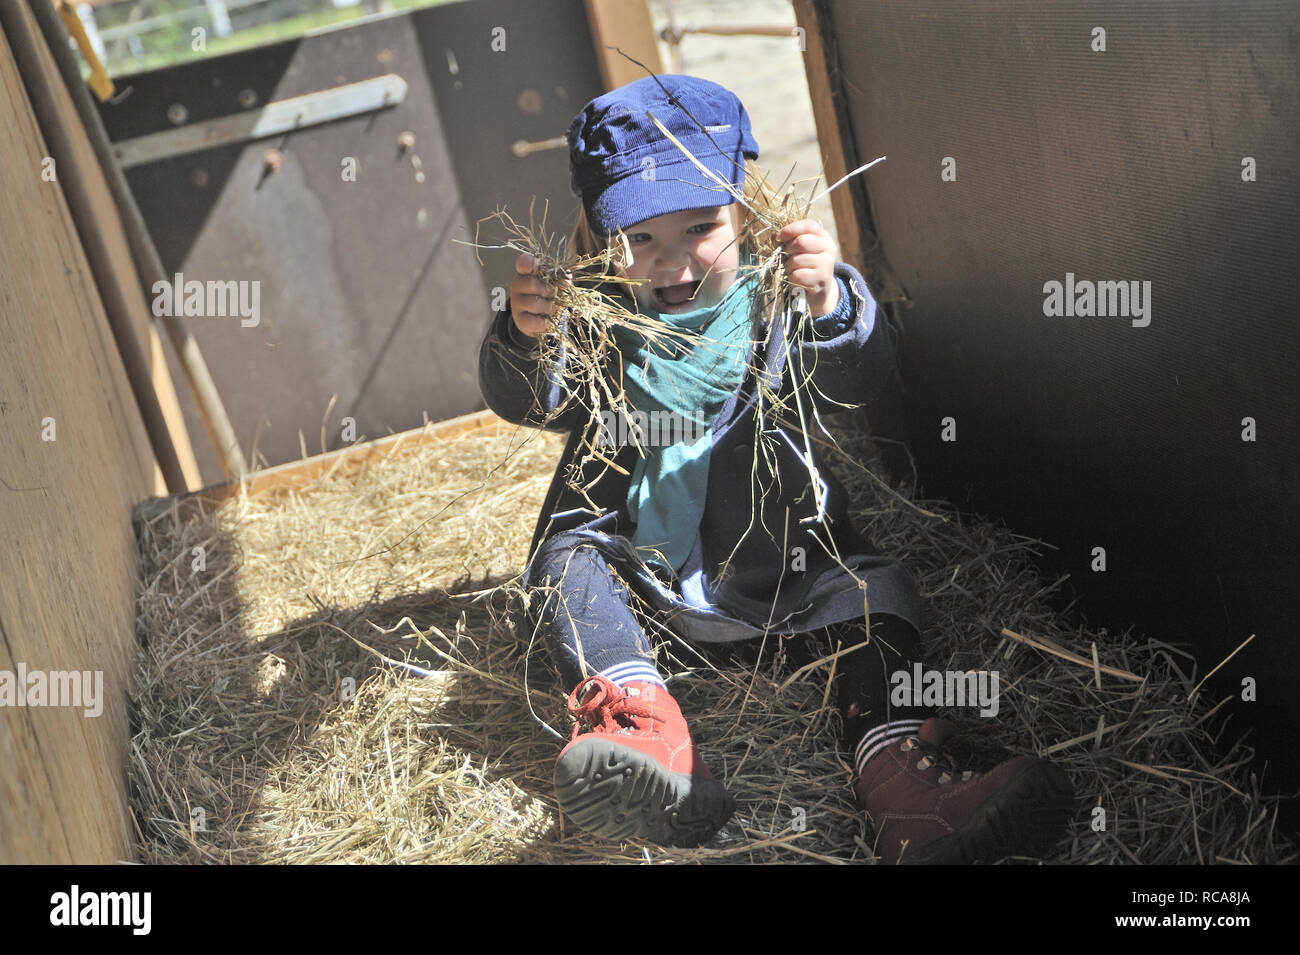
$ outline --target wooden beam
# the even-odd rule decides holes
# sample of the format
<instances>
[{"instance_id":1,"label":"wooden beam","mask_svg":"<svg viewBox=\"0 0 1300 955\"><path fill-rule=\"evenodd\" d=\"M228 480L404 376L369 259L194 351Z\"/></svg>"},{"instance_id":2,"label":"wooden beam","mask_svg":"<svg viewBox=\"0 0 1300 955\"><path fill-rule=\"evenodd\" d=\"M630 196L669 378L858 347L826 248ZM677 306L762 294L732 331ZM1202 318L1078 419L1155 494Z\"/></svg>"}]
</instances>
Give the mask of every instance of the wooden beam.
<instances>
[{"instance_id":1,"label":"wooden beam","mask_svg":"<svg viewBox=\"0 0 1300 955\"><path fill-rule=\"evenodd\" d=\"M42 1L30 7L63 82L64 91L71 98L81 122L81 132L88 138L118 212L126 243L144 290L151 290L158 281L170 281L172 277L165 270L122 172L111 155L109 141L100 116L81 77L79 62L67 45L67 31L55 10ZM200 416L227 474L242 475L246 469L243 456L223 404L198 345L182 318L172 315L160 319L190 384ZM156 403L154 395L141 395L141 405L148 419L148 405ZM169 484L173 489L190 484L169 477Z\"/></svg>"},{"instance_id":2,"label":"wooden beam","mask_svg":"<svg viewBox=\"0 0 1300 955\"><path fill-rule=\"evenodd\" d=\"M646 0L584 0L597 59L606 90L612 90L648 75L645 69L609 47L616 47L657 74L663 73L657 38L653 28L653 22Z\"/></svg>"},{"instance_id":3,"label":"wooden beam","mask_svg":"<svg viewBox=\"0 0 1300 955\"><path fill-rule=\"evenodd\" d=\"M249 473L242 481L227 481L184 494L149 499L136 506L136 519L148 521L177 507L184 513L217 505L241 493L252 495L302 488L334 474L351 472L366 463L410 452L427 444L443 442L466 434L484 432L492 434L505 433L519 426L505 421L488 409L390 435L337 450Z\"/></svg>"},{"instance_id":4,"label":"wooden beam","mask_svg":"<svg viewBox=\"0 0 1300 955\"><path fill-rule=\"evenodd\" d=\"M877 157L862 157L858 154L838 63L838 51L825 0L792 0L798 26L803 29L805 41L804 62L826 182L832 185L863 163ZM858 269L867 281L879 302L906 300L905 293L886 262L871 217L869 195L864 178L860 175L838 187L830 195L842 260Z\"/></svg>"},{"instance_id":5,"label":"wooden beam","mask_svg":"<svg viewBox=\"0 0 1300 955\"><path fill-rule=\"evenodd\" d=\"M9 41L23 74L23 81L55 163L54 172L70 206L125 365L132 383L156 455L172 491L201 487L201 477L159 335L136 270L119 212L92 144L30 7L18 2L0 14L7 26Z\"/></svg>"},{"instance_id":6,"label":"wooden beam","mask_svg":"<svg viewBox=\"0 0 1300 955\"><path fill-rule=\"evenodd\" d=\"M804 32L804 64L826 184L835 183L848 173L852 143L846 141L840 115L838 76L832 78L832 68L828 61L828 53L834 53L823 37L824 24L814 0L793 0L797 23ZM840 259L864 273L861 226L850 190L843 186L830 194L840 248Z\"/></svg>"}]
</instances>

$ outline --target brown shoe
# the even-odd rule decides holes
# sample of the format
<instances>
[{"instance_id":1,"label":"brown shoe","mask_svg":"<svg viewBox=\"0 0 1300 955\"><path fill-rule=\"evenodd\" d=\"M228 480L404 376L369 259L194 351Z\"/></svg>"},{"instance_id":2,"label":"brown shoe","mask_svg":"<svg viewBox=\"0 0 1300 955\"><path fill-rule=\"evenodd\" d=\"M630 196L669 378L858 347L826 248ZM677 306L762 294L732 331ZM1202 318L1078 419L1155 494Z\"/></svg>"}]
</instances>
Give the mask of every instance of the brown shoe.
<instances>
[{"instance_id":1,"label":"brown shoe","mask_svg":"<svg viewBox=\"0 0 1300 955\"><path fill-rule=\"evenodd\" d=\"M923 723L917 733L893 744L868 760L856 784L858 799L876 828L876 850L887 864L954 864L993 863L1012 855L1036 855L1048 849L1062 833L1073 811L1074 791L1064 772L1050 761L1028 756L1013 757L985 773L958 770L940 747L958 728L947 721L932 718Z\"/></svg>"}]
</instances>

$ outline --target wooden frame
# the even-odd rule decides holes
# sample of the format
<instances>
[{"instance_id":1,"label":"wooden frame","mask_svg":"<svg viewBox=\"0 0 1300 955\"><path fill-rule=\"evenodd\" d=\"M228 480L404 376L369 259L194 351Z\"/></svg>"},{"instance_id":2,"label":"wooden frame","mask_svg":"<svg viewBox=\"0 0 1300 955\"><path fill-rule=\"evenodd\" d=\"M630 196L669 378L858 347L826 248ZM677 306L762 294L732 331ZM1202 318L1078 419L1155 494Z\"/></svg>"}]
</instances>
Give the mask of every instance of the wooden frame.
<instances>
[{"instance_id":1,"label":"wooden frame","mask_svg":"<svg viewBox=\"0 0 1300 955\"><path fill-rule=\"evenodd\" d=\"M314 456L249 473L241 480L231 480L179 495L150 498L136 506L135 520L151 521L177 507L183 514L217 505L242 493L253 495L274 491L286 491L304 487L340 472L350 472L370 461L390 458L429 442L444 441L467 434L482 432L500 434L517 427L488 410L482 410Z\"/></svg>"},{"instance_id":2,"label":"wooden frame","mask_svg":"<svg viewBox=\"0 0 1300 955\"><path fill-rule=\"evenodd\" d=\"M833 28L825 3L820 0L792 0L798 26L804 30L804 62L826 182L833 185L866 160L858 155L842 88ZM840 247L840 259L861 271L878 302L906 301L907 295L886 262L874 226L868 191L862 177L856 177L832 192L830 196Z\"/></svg>"},{"instance_id":3,"label":"wooden frame","mask_svg":"<svg viewBox=\"0 0 1300 955\"><path fill-rule=\"evenodd\" d=\"M646 0L584 0L597 59L606 90L611 90L648 75L642 67L632 62L609 47L617 47L658 74L663 72L657 39Z\"/></svg>"}]
</instances>

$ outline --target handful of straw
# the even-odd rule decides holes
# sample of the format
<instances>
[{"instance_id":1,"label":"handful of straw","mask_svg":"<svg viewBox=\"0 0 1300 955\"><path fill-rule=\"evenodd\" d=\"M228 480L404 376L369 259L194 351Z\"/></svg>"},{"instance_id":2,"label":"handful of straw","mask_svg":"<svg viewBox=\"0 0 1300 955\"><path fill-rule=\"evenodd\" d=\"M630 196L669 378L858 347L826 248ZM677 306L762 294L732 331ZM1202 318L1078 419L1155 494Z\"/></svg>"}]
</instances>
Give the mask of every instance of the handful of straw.
<instances>
[{"instance_id":1,"label":"handful of straw","mask_svg":"<svg viewBox=\"0 0 1300 955\"><path fill-rule=\"evenodd\" d=\"M538 344L540 362L558 370L566 400L552 414L558 415L576 401L588 412L583 430L583 464L593 460L625 474L597 440L603 411L629 418L633 412L622 384L622 364L611 330L619 325L639 333L652 345L676 338L686 347L708 346L714 340L676 327L636 310L629 286L637 284L623 274L633 255L625 235L619 232L616 244L588 253L569 248L563 238L546 233L544 208L540 226L530 205L527 227L500 210L493 215L508 232L503 247L536 258L535 274L552 289L553 322ZM799 201L786 181L777 191L765 177L756 182L748 175L743 189L720 177L689 150L651 113L646 113L655 126L706 178L747 210L737 241L754 253L755 263L749 266L758 288L751 320L753 338L760 343L753 362L760 365L776 328L781 328L785 363L795 385L783 395L778 382L756 369L758 434L754 447L754 474L763 459L768 473L775 473L777 442L790 443L806 466L818 514L805 520L824 520L827 488L814 463L813 441L834 443L810 397L815 368L804 366L802 343L814 336L803 290L792 285L784 269L784 248L778 237L785 225L807 217L813 203L885 157L867 163L822 192ZM633 428L630 440L645 454Z\"/></svg>"}]
</instances>

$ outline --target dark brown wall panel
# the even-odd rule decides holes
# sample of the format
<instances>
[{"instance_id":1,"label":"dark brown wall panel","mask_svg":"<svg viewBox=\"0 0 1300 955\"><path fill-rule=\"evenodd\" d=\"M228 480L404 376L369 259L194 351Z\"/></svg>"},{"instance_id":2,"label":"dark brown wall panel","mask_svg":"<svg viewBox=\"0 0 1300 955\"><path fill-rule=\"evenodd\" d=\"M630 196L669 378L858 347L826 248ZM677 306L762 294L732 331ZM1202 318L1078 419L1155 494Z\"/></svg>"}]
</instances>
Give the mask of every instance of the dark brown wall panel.
<instances>
[{"instance_id":1,"label":"dark brown wall panel","mask_svg":"<svg viewBox=\"0 0 1300 955\"><path fill-rule=\"evenodd\" d=\"M1300 573L1300 414L1295 371L1300 355L1298 227L1300 220L1300 8L1291 2L1071 3L829 0L821 9L830 20L857 161L888 155L865 179L873 227L911 303L896 310L905 329L903 363L911 443L926 490L968 503L1056 546L1047 568L1069 571L1092 623L1117 628L1133 624L1159 640L1192 642L1205 671L1254 632L1257 640L1210 685L1216 695L1239 695L1242 676L1257 678L1260 702L1232 704L1233 728L1256 727L1274 785L1297 780L1293 755ZM1047 317L1044 283L1079 279L1151 282L1150 324L1135 328L1131 317ZM1107 572L1091 570L1092 548L1106 547ZM944 417L956 419L957 441L941 440ZM1243 417L1257 422L1257 441L1242 441ZM1254 159L1257 181L1242 181L1244 158ZM945 157L955 160L956 181L941 178ZM1098 26L1105 31L1105 52L1093 49Z\"/></svg>"},{"instance_id":2,"label":"dark brown wall panel","mask_svg":"<svg viewBox=\"0 0 1300 955\"><path fill-rule=\"evenodd\" d=\"M269 465L298 459L300 429L312 454L318 452L323 418L328 449L340 447L340 419L354 417L357 437L373 438L481 408L474 351L490 314L492 291L513 275L513 255L487 252L481 267L470 247L477 220L503 206L526 221L529 199L550 200L554 227L570 225L577 204L568 191L567 152L557 148L517 157L510 144L560 137L581 105L601 90L582 0L540 0L530 3L472 0L364 22L300 39L117 79L125 95L100 109L114 143L161 131L189 127L246 110L249 90L255 107L392 73L404 78L409 90L399 105L257 141L232 144L133 166L127 176L166 265L187 279L260 281L261 324L243 328L237 318L189 319L246 454L253 443ZM197 449L208 482L222 477L208 443ZM284 157L278 171L267 174L264 157L274 148ZM357 159L357 181L343 180L342 158ZM173 124L168 110L184 106L184 123ZM413 149L398 148L403 132L415 134ZM192 433L205 433L190 409ZM324 414L332 394L339 398L327 420ZM485 243L499 237L500 229L483 233Z\"/></svg>"}]
</instances>

